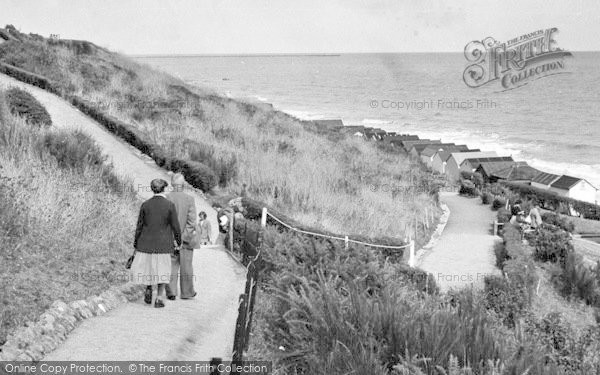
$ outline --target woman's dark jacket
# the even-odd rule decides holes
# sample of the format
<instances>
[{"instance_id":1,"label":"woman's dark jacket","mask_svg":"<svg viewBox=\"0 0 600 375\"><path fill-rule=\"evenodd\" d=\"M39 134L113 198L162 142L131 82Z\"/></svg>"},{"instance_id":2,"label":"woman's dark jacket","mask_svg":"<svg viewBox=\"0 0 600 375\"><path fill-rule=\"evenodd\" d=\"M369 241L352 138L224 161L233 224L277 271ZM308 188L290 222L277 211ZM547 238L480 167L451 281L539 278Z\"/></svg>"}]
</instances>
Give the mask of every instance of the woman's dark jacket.
<instances>
[{"instance_id":1,"label":"woman's dark jacket","mask_svg":"<svg viewBox=\"0 0 600 375\"><path fill-rule=\"evenodd\" d=\"M174 240L179 247L181 244L181 232L177 216L175 205L163 196L155 195L154 197L147 200L141 206L138 218L134 242L134 248L138 251L146 253L173 253L174 249Z\"/></svg>"}]
</instances>

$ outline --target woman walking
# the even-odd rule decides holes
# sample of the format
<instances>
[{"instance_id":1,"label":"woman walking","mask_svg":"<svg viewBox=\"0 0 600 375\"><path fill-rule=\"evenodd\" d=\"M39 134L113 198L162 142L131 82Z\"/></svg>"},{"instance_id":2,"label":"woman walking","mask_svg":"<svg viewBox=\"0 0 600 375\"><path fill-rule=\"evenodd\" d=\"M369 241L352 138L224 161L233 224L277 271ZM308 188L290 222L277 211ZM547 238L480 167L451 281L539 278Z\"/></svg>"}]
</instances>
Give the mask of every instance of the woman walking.
<instances>
[{"instance_id":1,"label":"woman walking","mask_svg":"<svg viewBox=\"0 0 600 375\"><path fill-rule=\"evenodd\" d=\"M134 246L136 250L134 259L131 268L133 277L136 283L147 285L144 301L148 304L152 304L152 293L153 285L157 285L157 294L154 306L158 308L164 307L165 285L169 283L171 276L171 256L176 250L174 241L178 249L181 245L181 232L177 216L175 205L165 197L164 191L168 183L161 179L153 179L151 183L151 189L155 195L143 203L139 213L135 235Z\"/></svg>"}]
</instances>

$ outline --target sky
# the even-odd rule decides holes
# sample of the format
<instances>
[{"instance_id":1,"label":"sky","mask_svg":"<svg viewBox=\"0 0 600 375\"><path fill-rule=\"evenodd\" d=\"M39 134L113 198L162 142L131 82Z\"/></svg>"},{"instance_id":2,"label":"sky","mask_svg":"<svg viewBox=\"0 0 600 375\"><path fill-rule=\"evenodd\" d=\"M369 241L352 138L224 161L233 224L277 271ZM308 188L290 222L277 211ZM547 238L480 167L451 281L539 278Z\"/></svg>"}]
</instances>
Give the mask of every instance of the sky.
<instances>
[{"instance_id":1,"label":"sky","mask_svg":"<svg viewBox=\"0 0 600 375\"><path fill-rule=\"evenodd\" d=\"M558 46L570 51L600 50L600 0L548 0L542 1L518 0L369 0L222 0L0 0L0 25L12 24L21 31L36 33L47 37L54 33L65 39L84 39L115 51L132 55L147 54L235 54L258 53L354 53L391 52L462 52L468 42L491 36L502 42L541 29L555 27L559 29Z\"/></svg>"}]
</instances>

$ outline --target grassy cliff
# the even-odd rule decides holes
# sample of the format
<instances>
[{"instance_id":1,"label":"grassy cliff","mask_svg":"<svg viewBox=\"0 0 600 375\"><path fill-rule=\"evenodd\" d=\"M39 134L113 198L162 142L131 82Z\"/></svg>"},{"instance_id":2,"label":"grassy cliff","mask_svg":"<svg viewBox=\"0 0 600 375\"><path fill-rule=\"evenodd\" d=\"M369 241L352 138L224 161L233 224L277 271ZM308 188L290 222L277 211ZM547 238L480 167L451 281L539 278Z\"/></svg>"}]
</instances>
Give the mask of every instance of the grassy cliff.
<instances>
[{"instance_id":1,"label":"grassy cliff","mask_svg":"<svg viewBox=\"0 0 600 375\"><path fill-rule=\"evenodd\" d=\"M0 45L0 61L48 78L57 85L57 90L64 94L73 94L90 101L111 115L130 124L153 142L178 157L203 163L216 174L218 185L211 191L215 194L239 193L245 183L249 197L269 204L304 224L339 233L359 234L371 237L386 236L401 238L414 224L415 215L421 217L424 212L436 212L436 203L427 192L431 184L429 176L398 153L389 152L373 144L339 134L324 134L311 123L301 121L266 106L259 106L220 97L208 89L189 86L179 80L87 42L49 40L33 35L28 35L9 29L17 37ZM371 186L406 186L395 193L372 192Z\"/></svg>"}]
</instances>

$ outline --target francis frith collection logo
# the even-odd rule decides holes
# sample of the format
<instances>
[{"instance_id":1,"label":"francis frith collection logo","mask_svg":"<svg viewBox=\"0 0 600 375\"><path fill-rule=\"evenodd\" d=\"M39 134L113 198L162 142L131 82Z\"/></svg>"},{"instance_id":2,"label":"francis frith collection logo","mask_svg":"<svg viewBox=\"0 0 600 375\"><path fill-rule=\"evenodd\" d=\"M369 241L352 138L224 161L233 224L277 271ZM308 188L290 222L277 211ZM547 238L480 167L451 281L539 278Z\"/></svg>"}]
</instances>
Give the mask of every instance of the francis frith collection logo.
<instances>
[{"instance_id":1,"label":"francis frith collection logo","mask_svg":"<svg viewBox=\"0 0 600 375\"><path fill-rule=\"evenodd\" d=\"M476 88L492 82L498 81L504 91L522 86L534 80L552 75L565 73L565 57L572 56L571 53L558 47L555 37L558 32L558 28L550 28L537 30L502 43L491 37L486 38L480 41L472 41L465 46L464 54L469 63L463 74L463 79L467 86Z\"/></svg>"}]
</instances>

